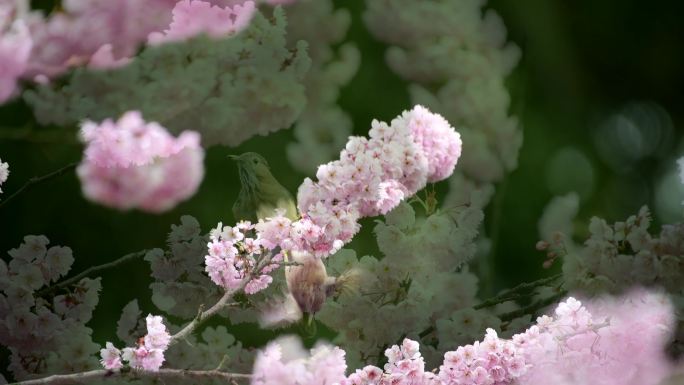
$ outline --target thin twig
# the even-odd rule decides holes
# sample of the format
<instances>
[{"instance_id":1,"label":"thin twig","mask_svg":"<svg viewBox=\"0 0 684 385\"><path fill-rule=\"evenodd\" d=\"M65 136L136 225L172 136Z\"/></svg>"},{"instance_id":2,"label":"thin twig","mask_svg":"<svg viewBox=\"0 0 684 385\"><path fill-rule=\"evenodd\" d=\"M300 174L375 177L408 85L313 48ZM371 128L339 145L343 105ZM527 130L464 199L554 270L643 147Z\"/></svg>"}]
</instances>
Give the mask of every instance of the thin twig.
<instances>
[{"instance_id":1,"label":"thin twig","mask_svg":"<svg viewBox=\"0 0 684 385\"><path fill-rule=\"evenodd\" d=\"M7 141L15 141L42 144L56 144L75 145L80 144L76 135L65 134L65 132L60 130L36 130L29 126L20 128L0 127L0 140Z\"/></svg>"},{"instance_id":2,"label":"thin twig","mask_svg":"<svg viewBox=\"0 0 684 385\"><path fill-rule=\"evenodd\" d=\"M477 310L480 309L490 307L512 300L520 298L521 294L531 289L548 284L562 277L562 274L557 274L552 276L540 279L535 281L522 283L515 287L504 291L491 298L488 299L472 307Z\"/></svg>"},{"instance_id":3,"label":"thin twig","mask_svg":"<svg viewBox=\"0 0 684 385\"><path fill-rule=\"evenodd\" d=\"M522 283L515 287L504 291L499 294L473 306L473 309L477 310L494 306L501 303L520 298L521 294L528 290L550 283L562 277L562 274L555 275L530 282ZM511 320L526 314L526 311L536 311L551 304L568 293L562 289L559 293L549 298L539 301L528 306L515 311L503 314L500 318L505 321L503 317L514 317L507 320ZM432 325L418 334L420 338L426 337L436 330Z\"/></svg>"},{"instance_id":4,"label":"thin twig","mask_svg":"<svg viewBox=\"0 0 684 385\"><path fill-rule=\"evenodd\" d=\"M33 177L28 180L24 185L9 196L7 198L0 201L0 209L13 199L23 192L31 187L44 182L48 181L52 179L60 176L76 168L79 162L75 162L67 165L57 170L45 175L38 177Z\"/></svg>"},{"instance_id":5,"label":"thin twig","mask_svg":"<svg viewBox=\"0 0 684 385\"><path fill-rule=\"evenodd\" d=\"M224 380L247 379L251 378L251 374L245 374L224 372L217 370L196 370L174 369L161 369L155 372L151 371L141 371L137 370L116 372L102 369L70 374L54 375L38 379L17 382L11 384L20 385L59 384L63 383L84 382L112 379L112 380L125 378L130 379L153 378L201 379L200 378L220 379Z\"/></svg>"},{"instance_id":6,"label":"thin twig","mask_svg":"<svg viewBox=\"0 0 684 385\"><path fill-rule=\"evenodd\" d=\"M144 256L149 250L142 250L137 252L127 254L114 261L100 265L90 267L77 275L62 281L38 291L37 295L42 296L50 293L56 290L76 283L83 278L100 271L115 267L134 259Z\"/></svg>"},{"instance_id":7,"label":"thin twig","mask_svg":"<svg viewBox=\"0 0 684 385\"><path fill-rule=\"evenodd\" d=\"M527 306L507 313L502 314L499 318L500 318L502 322L508 322L520 317L528 314L532 315L536 314L540 310L546 307L559 301L563 297L567 294L567 290L560 290L559 292L550 297L542 299Z\"/></svg>"}]
</instances>

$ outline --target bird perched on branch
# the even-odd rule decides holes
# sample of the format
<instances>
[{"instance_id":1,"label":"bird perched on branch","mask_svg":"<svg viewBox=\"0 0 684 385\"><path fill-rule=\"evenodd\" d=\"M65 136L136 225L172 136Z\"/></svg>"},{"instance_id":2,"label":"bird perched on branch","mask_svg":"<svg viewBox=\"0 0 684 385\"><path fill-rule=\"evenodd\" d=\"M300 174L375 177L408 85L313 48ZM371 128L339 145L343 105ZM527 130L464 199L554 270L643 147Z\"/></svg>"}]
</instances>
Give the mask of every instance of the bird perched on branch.
<instances>
[{"instance_id":1,"label":"bird perched on branch","mask_svg":"<svg viewBox=\"0 0 684 385\"><path fill-rule=\"evenodd\" d=\"M232 210L236 220L248 220L254 223L259 219L275 216L278 209L284 210L286 217L294 221L298 218L297 208L293 196L285 187L281 185L271 172L265 157L253 152L249 152L236 156L228 156L237 162L241 184L241 188L238 198L234 204Z\"/></svg>"},{"instance_id":2,"label":"bird perched on branch","mask_svg":"<svg viewBox=\"0 0 684 385\"><path fill-rule=\"evenodd\" d=\"M299 218L294 198L286 188L282 186L272 174L265 157L253 152L249 152L236 156L228 156L237 162L241 184L241 188L238 198L232 208L236 220L248 220L254 223L261 219L265 219L277 215L277 210L283 210L286 217L293 221ZM325 266L321 260L306 252L297 252L290 256L297 265L285 267L285 277L287 286L304 316L306 326L312 327L312 316L321 309L325 301L329 297L354 288L358 282L358 273L350 271L345 273L338 277L328 276Z\"/></svg>"}]
</instances>

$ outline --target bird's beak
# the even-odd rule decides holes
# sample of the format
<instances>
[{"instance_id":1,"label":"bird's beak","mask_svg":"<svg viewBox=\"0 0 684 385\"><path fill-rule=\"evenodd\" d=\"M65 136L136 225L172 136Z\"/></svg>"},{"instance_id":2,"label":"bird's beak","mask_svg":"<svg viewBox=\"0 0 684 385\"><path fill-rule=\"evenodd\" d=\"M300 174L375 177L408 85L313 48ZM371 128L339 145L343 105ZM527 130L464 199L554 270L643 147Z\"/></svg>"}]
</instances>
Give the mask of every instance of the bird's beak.
<instances>
[{"instance_id":1,"label":"bird's beak","mask_svg":"<svg viewBox=\"0 0 684 385\"><path fill-rule=\"evenodd\" d=\"M232 160L236 161L239 160L239 156L235 155L228 155L227 157Z\"/></svg>"}]
</instances>

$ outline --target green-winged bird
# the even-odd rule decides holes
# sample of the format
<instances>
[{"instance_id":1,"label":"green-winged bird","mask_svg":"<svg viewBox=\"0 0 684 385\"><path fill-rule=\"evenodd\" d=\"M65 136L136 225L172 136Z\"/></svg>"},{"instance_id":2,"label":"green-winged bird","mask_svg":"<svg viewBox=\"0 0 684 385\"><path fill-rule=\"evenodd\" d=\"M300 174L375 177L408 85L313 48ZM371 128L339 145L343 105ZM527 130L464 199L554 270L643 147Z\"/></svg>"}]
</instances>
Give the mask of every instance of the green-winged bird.
<instances>
[{"instance_id":1,"label":"green-winged bird","mask_svg":"<svg viewBox=\"0 0 684 385\"><path fill-rule=\"evenodd\" d=\"M241 189L237 199L232 208L236 220L248 220L254 223L259 219L275 216L278 209L284 210L286 217L295 221L298 217L295 201L292 195L285 187L281 185L271 172L268 163L264 157L254 152L248 152L237 156L228 156L237 162L241 185Z\"/></svg>"}]
</instances>

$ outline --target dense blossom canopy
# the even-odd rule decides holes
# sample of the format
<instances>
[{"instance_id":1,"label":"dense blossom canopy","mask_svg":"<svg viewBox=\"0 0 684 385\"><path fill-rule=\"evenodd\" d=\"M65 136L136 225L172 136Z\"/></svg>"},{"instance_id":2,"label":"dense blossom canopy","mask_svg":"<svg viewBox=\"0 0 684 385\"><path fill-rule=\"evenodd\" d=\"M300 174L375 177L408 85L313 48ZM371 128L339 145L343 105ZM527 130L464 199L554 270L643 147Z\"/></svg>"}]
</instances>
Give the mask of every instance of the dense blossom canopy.
<instances>
[{"instance_id":1,"label":"dense blossom canopy","mask_svg":"<svg viewBox=\"0 0 684 385\"><path fill-rule=\"evenodd\" d=\"M170 211L196 194L205 175L204 152L217 143L234 148L251 138L292 127L294 140L282 148L293 168L307 175L297 190L296 211L274 208L272 216L207 229L187 214L172 226L164 247L128 253L116 260L70 274L75 260L69 247L50 245L47 236L29 235L0 262L0 343L12 380L33 383L248 383L260 385L663 385L676 374L684 376L682 362L671 359L684 350L684 306L681 276L684 271L684 223L663 224L654 232L648 206L622 222L593 217L584 233L575 233L581 200L574 192L553 199L540 219L537 250L546 253L543 268L562 267L558 273L499 292L492 257L501 253L501 193L491 208L492 220L482 225L496 186L516 167L523 134L504 82L520 58L520 50L506 39L506 29L500 17L483 0L366 0L360 25L345 4L331 0L57 0L53 8L27 0L0 0L0 103L33 109L25 127L8 127L10 138L29 141L61 135L56 126L79 127L81 161L29 180L0 202L0 208L29 188L75 170L84 198L106 207L157 214ZM386 68L403 81L413 106L388 122L373 120L367 135L350 136L355 128L342 91L362 65L360 40L345 41L346 34L364 26L385 48ZM113 337L91 329L103 281L93 274L139 258L149 263L151 300L126 299ZM31 163L16 157L20 149L2 157L13 162L11 190ZM221 216L225 202L213 202L198 218ZM263 198L243 167L240 180L258 200ZM10 165L0 159L0 188L6 188ZM263 329L253 340L241 333L257 324ZM278 336L296 329L311 349L305 349L299 337ZM11 226L37 224L18 215ZM680 180L684 185L684 157L678 160ZM358 237L362 223L373 230ZM383 104L364 103L379 112ZM140 230L146 241L154 231Z\"/></svg>"}]
</instances>

